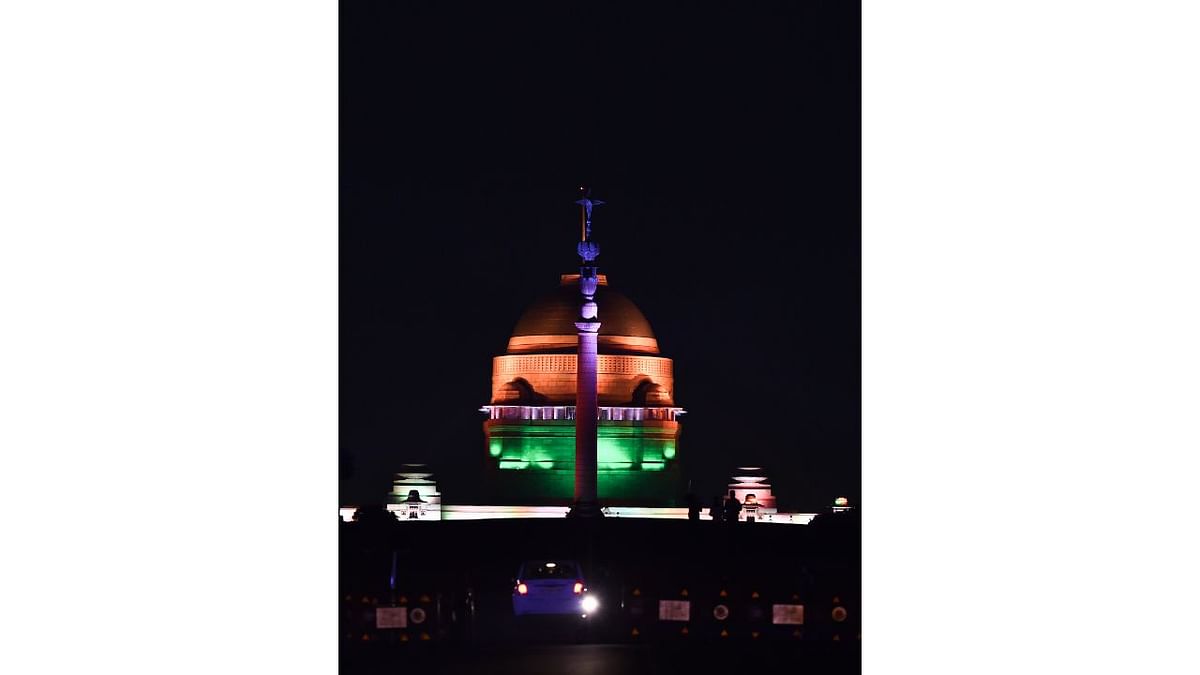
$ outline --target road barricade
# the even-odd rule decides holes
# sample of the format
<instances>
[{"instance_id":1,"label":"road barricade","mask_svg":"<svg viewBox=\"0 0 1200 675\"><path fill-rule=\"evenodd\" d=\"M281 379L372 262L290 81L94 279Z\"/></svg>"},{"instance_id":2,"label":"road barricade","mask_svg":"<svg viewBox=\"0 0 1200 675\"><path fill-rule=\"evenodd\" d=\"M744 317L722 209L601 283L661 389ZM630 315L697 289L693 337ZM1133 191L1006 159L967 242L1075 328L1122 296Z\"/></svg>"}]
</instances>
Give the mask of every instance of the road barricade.
<instances>
[{"instance_id":1,"label":"road barricade","mask_svg":"<svg viewBox=\"0 0 1200 675\"><path fill-rule=\"evenodd\" d=\"M860 634L855 608L849 596L822 596L799 583L791 585L786 584L710 582L689 583L681 580L673 583L630 583L624 588L617 631L626 641L639 642L684 641L722 642L817 641L858 639Z\"/></svg>"},{"instance_id":2,"label":"road barricade","mask_svg":"<svg viewBox=\"0 0 1200 675\"><path fill-rule=\"evenodd\" d=\"M655 607L657 624L654 634L661 640L690 640L694 629L692 600L690 592L686 585L682 585L673 593L669 592L658 597Z\"/></svg>"},{"instance_id":3,"label":"road barricade","mask_svg":"<svg viewBox=\"0 0 1200 675\"><path fill-rule=\"evenodd\" d=\"M382 594L348 594L342 597L342 638L351 642L397 644L437 642L451 639L454 621L460 618L453 604L453 594L447 596L435 590L418 588L411 591Z\"/></svg>"},{"instance_id":4,"label":"road barricade","mask_svg":"<svg viewBox=\"0 0 1200 675\"><path fill-rule=\"evenodd\" d=\"M638 585L627 590L621 609L624 638L630 641L661 641L748 642L795 641L836 642L862 640L857 595L785 587L781 588L757 587L752 584L735 586L731 584L715 585L677 583L663 591Z\"/></svg>"},{"instance_id":5,"label":"road barricade","mask_svg":"<svg viewBox=\"0 0 1200 675\"><path fill-rule=\"evenodd\" d=\"M809 605L802 588L784 588L773 593L769 603L765 603L764 632L773 640L791 641L809 639L806 624Z\"/></svg>"}]
</instances>

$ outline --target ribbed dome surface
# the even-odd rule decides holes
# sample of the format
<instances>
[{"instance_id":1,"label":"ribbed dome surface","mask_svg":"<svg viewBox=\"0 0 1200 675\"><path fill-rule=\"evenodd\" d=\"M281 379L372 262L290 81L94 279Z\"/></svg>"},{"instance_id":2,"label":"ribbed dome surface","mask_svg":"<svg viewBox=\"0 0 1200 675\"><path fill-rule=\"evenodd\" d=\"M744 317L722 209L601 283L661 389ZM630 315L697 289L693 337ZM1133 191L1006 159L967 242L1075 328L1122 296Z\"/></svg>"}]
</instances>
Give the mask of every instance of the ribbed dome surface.
<instances>
[{"instance_id":1,"label":"ribbed dome surface","mask_svg":"<svg viewBox=\"0 0 1200 675\"><path fill-rule=\"evenodd\" d=\"M556 336L558 344L553 346L548 340L542 347L569 347L575 344L577 330L574 324L578 319L581 300L577 275L565 276L558 289L536 300L520 317L512 333L514 340L510 340L510 352L514 351L514 345L521 344L533 347L535 336L542 337ZM599 308L601 352L607 346L613 349L632 348L643 353L658 353L655 336L649 322L640 310L629 298L607 286L605 278L601 275L602 283L597 290L595 300ZM633 338L636 340L622 340L618 338ZM527 351L523 347L517 351Z\"/></svg>"}]
</instances>

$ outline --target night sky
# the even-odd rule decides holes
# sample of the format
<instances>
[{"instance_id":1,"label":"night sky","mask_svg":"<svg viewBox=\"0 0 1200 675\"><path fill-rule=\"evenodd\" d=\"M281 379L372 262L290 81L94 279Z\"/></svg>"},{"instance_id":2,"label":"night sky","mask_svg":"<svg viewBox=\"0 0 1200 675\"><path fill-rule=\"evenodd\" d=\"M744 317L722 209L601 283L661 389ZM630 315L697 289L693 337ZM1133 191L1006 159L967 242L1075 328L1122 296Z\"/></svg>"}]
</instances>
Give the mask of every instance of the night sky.
<instances>
[{"instance_id":1,"label":"night sky","mask_svg":"<svg viewBox=\"0 0 1200 675\"><path fill-rule=\"evenodd\" d=\"M340 47L340 489L342 503L382 502L400 462L432 463L446 501L470 502L487 458L479 407L489 401L492 356L500 355L523 308L578 266L578 187L586 183L607 204L596 209L593 234L601 247L598 270L643 310L657 335L662 355L675 359L676 402L687 410L679 445L684 474L704 499L721 490L736 465L764 465L785 508L816 509L842 494L858 503L860 480L860 20L855 2L653 3L481 3L341 2Z\"/></svg>"}]
</instances>

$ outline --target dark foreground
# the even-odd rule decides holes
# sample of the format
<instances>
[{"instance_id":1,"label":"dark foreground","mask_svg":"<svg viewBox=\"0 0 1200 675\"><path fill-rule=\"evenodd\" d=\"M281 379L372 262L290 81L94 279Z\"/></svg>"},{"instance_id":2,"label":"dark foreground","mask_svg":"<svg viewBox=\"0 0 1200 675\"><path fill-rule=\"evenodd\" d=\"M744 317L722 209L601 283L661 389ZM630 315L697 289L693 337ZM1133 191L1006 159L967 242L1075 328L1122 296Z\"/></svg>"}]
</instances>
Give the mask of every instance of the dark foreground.
<instances>
[{"instance_id":1,"label":"dark foreground","mask_svg":"<svg viewBox=\"0 0 1200 675\"><path fill-rule=\"evenodd\" d=\"M858 516L856 512L820 517L810 526L619 519L585 522L561 520L500 520L467 522L397 523L381 519L343 525L340 540L340 629L343 673L393 672L415 668L423 672L713 672L764 667L821 668L823 672L858 672L861 637L859 590L860 556ZM589 591L600 600L600 610L585 619L578 616L514 618L511 605L515 571L521 560L571 558L582 563ZM379 625L380 610L404 616L400 626Z\"/></svg>"},{"instance_id":2,"label":"dark foreground","mask_svg":"<svg viewBox=\"0 0 1200 675\"><path fill-rule=\"evenodd\" d=\"M480 648L454 648L403 650L383 647L342 650L342 673L361 675L404 672L463 674L485 673L530 675L570 673L577 675L626 673L635 674L650 674L683 672L695 674L723 672L732 673L760 672L764 669L790 668L822 673L855 673L861 669L858 645L818 644L766 644L750 649L700 643L692 645L643 644L515 645Z\"/></svg>"}]
</instances>

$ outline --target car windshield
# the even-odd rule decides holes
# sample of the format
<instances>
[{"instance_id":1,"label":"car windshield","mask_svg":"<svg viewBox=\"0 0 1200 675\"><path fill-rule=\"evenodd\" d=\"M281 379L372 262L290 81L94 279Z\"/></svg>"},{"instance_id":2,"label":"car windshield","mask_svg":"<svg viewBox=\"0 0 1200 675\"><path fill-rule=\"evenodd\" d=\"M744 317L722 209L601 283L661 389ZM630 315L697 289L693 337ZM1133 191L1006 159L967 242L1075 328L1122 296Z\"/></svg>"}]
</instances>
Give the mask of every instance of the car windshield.
<instances>
[{"instance_id":1,"label":"car windshield","mask_svg":"<svg viewBox=\"0 0 1200 675\"><path fill-rule=\"evenodd\" d=\"M538 579L577 578L578 574L577 570L574 564L570 562L552 561L545 562L534 562L526 563L524 567L526 571L524 576L528 579Z\"/></svg>"}]
</instances>

